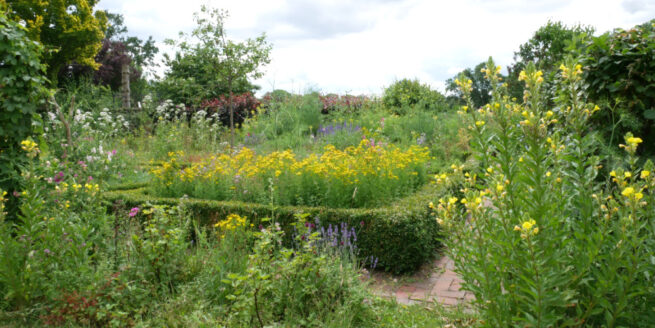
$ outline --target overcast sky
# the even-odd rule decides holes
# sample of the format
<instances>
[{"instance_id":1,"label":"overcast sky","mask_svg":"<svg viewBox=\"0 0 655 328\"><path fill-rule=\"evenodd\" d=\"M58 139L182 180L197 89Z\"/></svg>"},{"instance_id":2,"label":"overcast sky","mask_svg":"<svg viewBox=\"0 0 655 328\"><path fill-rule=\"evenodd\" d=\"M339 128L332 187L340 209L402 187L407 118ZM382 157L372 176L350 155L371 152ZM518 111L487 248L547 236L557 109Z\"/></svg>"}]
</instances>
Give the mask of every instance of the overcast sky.
<instances>
[{"instance_id":1,"label":"overcast sky","mask_svg":"<svg viewBox=\"0 0 655 328\"><path fill-rule=\"evenodd\" d=\"M600 33L619 27L628 28L655 18L655 0L449 0L244 0L203 1L199 0L101 0L96 8L123 14L130 35L136 35L145 39L152 34L162 51L173 51L162 44L164 39L177 37L180 31L189 32L194 26L192 16L203 4L228 10L230 16L226 23L229 38L240 40L257 36L264 32L272 45L271 62L265 69L265 76L256 82L262 87L262 93L277 88L301 93L311 89L327 93L378 94L396 79L417 78L443 92L443 82L465 68L474 66L491 56L504 67L512 63L514 51L549 20L561 21L569 25L578 24L591 25ZM164 68L159 68L160 76Z\"/></svg>"}]
</instances>

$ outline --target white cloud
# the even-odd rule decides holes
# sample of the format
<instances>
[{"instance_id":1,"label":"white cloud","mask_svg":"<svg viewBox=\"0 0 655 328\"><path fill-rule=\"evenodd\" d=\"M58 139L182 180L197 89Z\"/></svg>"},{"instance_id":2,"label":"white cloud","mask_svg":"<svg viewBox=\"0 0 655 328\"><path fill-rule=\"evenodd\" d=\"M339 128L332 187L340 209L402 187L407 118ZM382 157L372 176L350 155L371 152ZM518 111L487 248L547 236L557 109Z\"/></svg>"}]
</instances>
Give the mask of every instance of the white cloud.
<instances>
[{"instance_id":1,"label":"white cloud","mask_svg":"<svg viewBox=\"0 0 655 328\"><path fill-rule=\"evenodd\" d=\"M416 78L443 90L443 82L463 68L472 67L492 56L501 66L511 65L514 51L549 20L561 21L568 25L581 24L594 26L600 33L617 27L628 28L655 17L655 3L643 0L608 1L588 0L558 0L536 1L512 0L474 0L446 1L416 0L362 0L358 1L338 0L241 0L209 1L187 0L182 6L179 1L163 0L101 0L98 7L123 14L129 31L144 38L152 34L157 41L177 37L179 31L189 32L193 27L192 14L203 4L226 9L231 13L227 22L228 34L238 39L257 36L265 31L273 45L272 62L266 69L266 75L258 81L265 93L274 87L300 92L310 88L319 89L324 92L380 93L383 87L400 78Z\"/></svg>"}]
</instances>

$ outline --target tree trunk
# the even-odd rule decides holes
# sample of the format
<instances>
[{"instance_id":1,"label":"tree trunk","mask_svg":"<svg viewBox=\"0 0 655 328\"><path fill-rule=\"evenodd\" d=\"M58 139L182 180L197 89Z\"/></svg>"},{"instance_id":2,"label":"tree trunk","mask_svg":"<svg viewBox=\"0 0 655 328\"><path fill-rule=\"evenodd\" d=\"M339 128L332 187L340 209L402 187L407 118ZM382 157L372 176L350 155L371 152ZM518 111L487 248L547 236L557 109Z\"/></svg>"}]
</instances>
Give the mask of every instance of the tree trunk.
<instances>
[{"instance_id":1,"label":"tree trunk","mask_svg":"<svg viewBox=\"0 0 655 328\"><path fill-rule=\"evenodd\" d=\"M125 109L131 109L130 98L130 83L129 79L130 75L129 70L129 64L123 64L121 68L121 89L122 107Z\"/></svg>"},{"instance_id":2,"label":"tree trunk","mask_svg":"<svg viewBox=\"0 0 655 328\"><path fill-rule=\"evenodd\" d=\"M228 103L230 114L230 118L231 138L231 147L234 148L234 143L235 139L234 132L234 110L233 106L232 101L233 94L230 87L230 90L228 102Z\"/></svg>"}]
</instances>

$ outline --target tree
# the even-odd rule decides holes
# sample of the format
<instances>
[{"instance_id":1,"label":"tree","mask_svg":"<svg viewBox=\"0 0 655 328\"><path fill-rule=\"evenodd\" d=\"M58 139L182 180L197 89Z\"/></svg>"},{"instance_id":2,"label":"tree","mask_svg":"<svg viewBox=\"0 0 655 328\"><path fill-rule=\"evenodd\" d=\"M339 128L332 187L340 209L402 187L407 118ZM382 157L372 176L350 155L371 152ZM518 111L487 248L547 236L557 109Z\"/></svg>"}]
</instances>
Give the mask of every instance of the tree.
<instances>
[{"instance_id":1,"label":"tree","mask_svg":"<svg viewBox=\"0 0 655 328\"><path fill-rule=\"evenodd\" d=\"M455 82L455 79L460 76L464 76L472 81L471 99L476 109L490 102L492 87L482 70L487 67L487 62L481 62L472 69L468 68L459 73L454 77L446 80L446 91L450 92L455 95L459 99L463 99L461 92Z\"/></svg>"},{"instance_id":2,"label":"tree","mask_svg":"<svg viewBox=\"0 0 655 328\"><path fill-rule=\"evenodd\" d=\"M27 29L28 35L34 40L43 44L46 50L43 56L43 61L47 66L47 76L50 80L51 85L57 85L57 79L60 69L65 65L74 62L97 69L99 66L94 59L101 47L107 18L104 11L93 11L93 7L97 4L98 0L8 0L10 18L24 25Z\"/></svg>"},{"instance_id":3,"label":"tree","mask_svg":"<svg viewBox=\"0 0 655 328\"><path fill-rule=\"evenodd\" d=\"M644 155L652 156L655 152L655 19L627 30L617 29L594 38L588 41L583 56L585 88L591 100L602 105L606 103L611 110L601 110L592 122L594 128L603 133L607 141L611 144L617 144L623 142L621 136L628 132L632 132L643 138L644 144L639 151Z\"/></svg>"},{"instance_id":4,"label":"tree","mask_svg":"<svg viewBox=\"0 0 655 328\"><path fill-rule=\"evenodd\" d=\"M88 66L75 63L68 64L59 71L59 81L67 80L76 81L85 78L92 78L94 83L108 86L114 91L119 90L121 83L121 70L123 65L130 65L130 78L131 90L136 85L140 85L146 82L142 78L148 67L154 66L154 57L158 51L151 36L145 41L133 36L127 36L128 29L123 25L123 15L106 12L108 22L101 48L94 58L95 62L99 64L99 68L95 70Z\"/></svg>"},{"instance_id":5,"label":"tree","mask_svg":"<svg viewBox=\"0 0 655 328\"><path fill-rule=\"evenodd\" d=\"M523 83L518 80L519 72L524 70L529 62L534 62L537 69L543 71L545 80L544 89L548 92L554 95L553 83L554 79L554 75L557 71L560 63L566 55L581 47L585 41L591 38L594 31L593 27L578 25L569 27L560 22L556 22L548 21L546 25L541 27L534 33L533 37L519 47L519 51L514 54L515 63L508 67L508 77L507 79L510 95L520 99L523 95Z\"/></svg>"},{"instance_id":6,"label":"tree","mask_svg":"<svg viewBox=\"0 0 655 328\"><path fill-rule=\"evenodd\" d=\"M167 58L167 63L178 64L190 63L201 68L201 80L207 84L201 86L207 88L222 86L229 96L231 140L234 146L234 111L232 107L232 99L236 87L241 88L250 84L248 79L255 79L263 76L260 68L270 62L269 54L271 49L264 34L254 39L248 39L243 42L237 42L227 39L224 23L228 16L226 11L210 8L203 5L200 12L193 15L197 26L190 35L198 41L193 43L189 40L185 40L178 44L179 50L176 54L174 63ZM174 72L172 67L168 77L174 77ZM184 39L190 37L180 34Z\"/></svg>"},{"instance_id":7,"label":"tree","mask_svg":"<svg viewBox=\"0 0 655 328\"><path fill-rule=\"evenodd\" d=\"M33 123L38 117L37 108L45 97L46 91L44 87L44 68L39 59L43 48L36 42L29 39L25 30L21 25L7 18L2 10L0 2L0 108L1 112L0 119L0 189L11 193L20 189L20 181L22 181L19 171L20 166L24 164L26 159L25 152L21 150L21 142L33 135L34 130ZM9 204L10 213L15 208L15 204ZM11 201L16 201L16 197L10 197Z\"/></svg>"}]
</instances>

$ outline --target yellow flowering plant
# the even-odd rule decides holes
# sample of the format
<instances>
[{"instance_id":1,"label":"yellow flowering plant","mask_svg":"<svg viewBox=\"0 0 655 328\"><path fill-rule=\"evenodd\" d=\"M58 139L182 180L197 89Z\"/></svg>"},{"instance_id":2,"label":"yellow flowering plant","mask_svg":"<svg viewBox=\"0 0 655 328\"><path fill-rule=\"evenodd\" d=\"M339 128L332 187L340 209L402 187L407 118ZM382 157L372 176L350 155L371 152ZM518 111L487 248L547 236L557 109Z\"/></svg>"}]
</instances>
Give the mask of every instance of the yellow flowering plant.
<instances>
[{"instance_id":1,"label":"yellow flowering plant","mask_svg":"<svg viewBox=\"0 0 655 328\"><path fill-rule=\"evenodd\" d=\"M449 255L455 260L456 270L464 279L463 288L475 294L474 304L482 317L482 325L487 327L624 326L641 326L654 324L650 309L655 305L655 289L651 279L655 264L651 259L655 246L655 223L653 219L653 197L650 191L655 185L652 174L653 164L649 161L641 168L637 167L636 149L644 140L632 135L625 136L626 168L614 168L606 184L598 175L605 159L596 156L598 147L593 131L589 130L589 120L598 110L597 105L586 103L583 98L582 68L574 59L563 61L554 108L542 96L543 75L532 63L518 76L527 84L523 101L518 103L506 96L505 87L493 79L496 65L490 60L485 71L493 86L492 102L480 109L459 112L469 128L472 154L477 164L469 170L454 169L446 176L436 175L435 182L450 184L457 189L453 196L443 198L429 206L437 220L446 231ZM459 85L468 106L472 107L466 83Z\"/></svg>"},{"instance_id":2,"label":"yellow flowering plant","mask_svg":"<svg viewBox=\"0 0 655 328\"><path fill-rule=\"evenodd\" d=\"M185 194L201 198L223 200L236 200L269 203L272 197L275 204L345 207L363 207L381 204L390 199L410 193L427 181L424 164L430 158L427 148L411 145L406 151L394 146L375 145L371 140L363 139L357 147L348 147L342 151L330 145L326 146L322 155L312 154L300 160L291 150L274 152L264 155L258 155L250 148L243 148L234 154L217 154L190 165L180 164L179 153L169 153L169 160L151 171L154 178L154 192L159 195L180 197Z\"/></svg>"}]
</instances>

